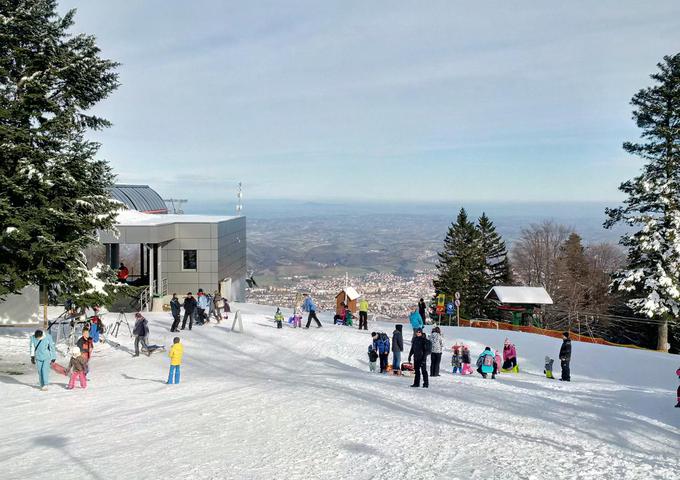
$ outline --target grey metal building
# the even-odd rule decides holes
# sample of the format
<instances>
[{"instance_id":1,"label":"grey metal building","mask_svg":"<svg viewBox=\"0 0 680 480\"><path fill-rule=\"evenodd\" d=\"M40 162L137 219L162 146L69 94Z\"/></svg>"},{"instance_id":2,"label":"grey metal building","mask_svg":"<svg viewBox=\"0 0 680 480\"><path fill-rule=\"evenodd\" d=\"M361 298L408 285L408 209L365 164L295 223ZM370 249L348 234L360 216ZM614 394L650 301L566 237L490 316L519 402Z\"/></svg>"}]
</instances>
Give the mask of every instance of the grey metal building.
<instances>
[{"instance_id":1,"label":"grey metal building","mask_svg":"<svg viewBox=\"0 0 680 480\"><path fill-rule=\"evenodd\" d=\"M127 205L129 209L120 213L116 223L117 232L100 232L100 240L106 247L107 262L114 269L118 268L120 260L120 245L139 245L140 255L139 276L142 284L148 284L152 295L166 295L175 292L181 295L191 292L195 294L200 287L207 292L218 290L228 299L234 301L243 301L245 297L246 257L246 217L166 214L160 214L162 198L147 185L117 185L111 195Z\"/></svg>"}]
</instances>

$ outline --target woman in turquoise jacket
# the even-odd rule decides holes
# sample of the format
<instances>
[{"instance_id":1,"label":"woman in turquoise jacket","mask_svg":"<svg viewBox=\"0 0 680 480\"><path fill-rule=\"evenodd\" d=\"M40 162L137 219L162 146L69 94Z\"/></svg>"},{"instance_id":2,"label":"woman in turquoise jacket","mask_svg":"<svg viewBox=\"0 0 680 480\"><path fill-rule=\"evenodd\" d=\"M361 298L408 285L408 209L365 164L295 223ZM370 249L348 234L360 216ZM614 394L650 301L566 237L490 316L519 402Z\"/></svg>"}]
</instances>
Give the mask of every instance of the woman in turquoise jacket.
<instances>
[{"instance_id":1,"label":"woman in turquoise jacket","mask_svg":"<svg viewBox=\"0 0 680 480\"><path fill-rule=\"evenodd\" d=\"M40 386L43 391L47 390L47 386L49 383L49 377L50 365L56 361L56 350L54 342L51 335L44 335L41 330L36 330L30 341L30 348L31 362L36 365Z\"/></svg>"},{"instance_id":2,"label":"woman in turquoise jacket","mask_svg":"<svg viewBox=\"0 0 680 480\"><path fill-rule=\"evenodd\" d=\"M417 306L415 306L409 317L409 320L411 325L414 332L418 329L422 329L424 325L423 326L423 321Z\"/></svg>"}]
</instances>

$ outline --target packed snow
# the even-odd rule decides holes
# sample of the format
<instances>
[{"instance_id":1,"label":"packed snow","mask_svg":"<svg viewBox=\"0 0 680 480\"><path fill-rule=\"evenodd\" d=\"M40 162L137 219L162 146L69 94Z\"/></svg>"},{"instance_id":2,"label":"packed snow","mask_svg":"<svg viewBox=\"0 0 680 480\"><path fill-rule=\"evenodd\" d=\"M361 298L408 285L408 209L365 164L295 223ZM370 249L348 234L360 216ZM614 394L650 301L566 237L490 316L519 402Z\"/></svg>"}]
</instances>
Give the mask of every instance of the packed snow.
<instances>
[{"instance_id":1,"label":"packed snow","mask_svg":"<svg viewBox=\"0 0 680 480\"><path fill-rule=\"evenodd\" d=\"M429 389L408 388L413 378L369 374L367 354L371 330L393 332L393 324L371 322L368 332L328 323L330 317L322 314L323 328L277 330L272 320L275 308L235 303L231 308L243 312L244 333L230 331L231 320L179 333L185 350L180 385L166 385L169 361L164 352L132 358L132 343L125 326L113 343L96 345L87 389L64 390L68 379L53 372L48 392L40 391L28 355L29 331L14 329L0 330L0 389L2 428L0 432L0 470L6 479L58 478L63 479L171 478L176 479L496 479L680 479L680 409L674 409L679 357L661 353L573 342L572 383L546 379L543 374L544 356L556 358L561 341L528 333L449 327L442 329L447 347L464 340L476 357L487 345L500 350L506 336L517 345L520 374L500 374L496 380L450 374L450 350L443 355L441 377L431 379ZM171 346L170 313L149 313L150 343ZM106 314L103 322L113 324L118 314ZM404 325L406 349L412 330ZM57 363L67 363L62 352Z\"/></svg>"}]
</instances>

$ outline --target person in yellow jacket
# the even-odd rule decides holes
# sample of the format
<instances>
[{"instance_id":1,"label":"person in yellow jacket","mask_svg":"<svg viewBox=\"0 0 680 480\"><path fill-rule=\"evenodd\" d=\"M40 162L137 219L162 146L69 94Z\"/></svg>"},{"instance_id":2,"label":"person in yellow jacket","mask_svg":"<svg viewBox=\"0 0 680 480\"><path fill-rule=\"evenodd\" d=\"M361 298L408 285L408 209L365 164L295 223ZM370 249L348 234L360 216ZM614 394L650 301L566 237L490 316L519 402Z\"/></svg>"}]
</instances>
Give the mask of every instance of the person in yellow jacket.
<instances>
[{"instance_id":1,"label":"person in yellow jacket","mask_svg":"<svg viewBox=\"0 0 680 480\"><path fill-rule=\"evenodd\" d=\"M168 379L167 384L176 384L180 383L180 370L181 362L183 354L183 346L180 342L180 337L175 337L173 341L173 345L170 349L169 353L170 361L170 367ZM173 380L173 375L174 377L174 383Z\"/></svg>"},{"instance_id":2,"label":"person in yellow jacket","mask_svg":"<svg viewBox=\"0 0 680 480\"><path fill-rule=\"evenodd\" d=\"M365 297L362 298L359 305L359 329L368 330L367 325L367 316L369 307L368 302Z\"/></svg>"}]
</instances>

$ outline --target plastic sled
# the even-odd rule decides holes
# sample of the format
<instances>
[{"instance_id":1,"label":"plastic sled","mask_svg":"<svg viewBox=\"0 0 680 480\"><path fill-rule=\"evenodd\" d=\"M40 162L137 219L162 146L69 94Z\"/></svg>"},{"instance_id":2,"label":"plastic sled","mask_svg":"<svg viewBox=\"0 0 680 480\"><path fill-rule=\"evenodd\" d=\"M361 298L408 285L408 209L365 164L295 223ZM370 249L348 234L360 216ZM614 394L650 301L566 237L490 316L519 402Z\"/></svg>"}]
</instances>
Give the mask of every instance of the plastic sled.
<instances>
[{"instance_id":1,"label":"plastic sled","mask_svg":"<svg viewBox=\"0 0 680 480\"><path fill-rule=\"evenodd\" d=\"M56 363L51 363L51 369L55 371L57 373L66 376L68 375L65 367L55 362Z\"/></svg>"}]
</instances>

